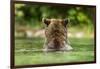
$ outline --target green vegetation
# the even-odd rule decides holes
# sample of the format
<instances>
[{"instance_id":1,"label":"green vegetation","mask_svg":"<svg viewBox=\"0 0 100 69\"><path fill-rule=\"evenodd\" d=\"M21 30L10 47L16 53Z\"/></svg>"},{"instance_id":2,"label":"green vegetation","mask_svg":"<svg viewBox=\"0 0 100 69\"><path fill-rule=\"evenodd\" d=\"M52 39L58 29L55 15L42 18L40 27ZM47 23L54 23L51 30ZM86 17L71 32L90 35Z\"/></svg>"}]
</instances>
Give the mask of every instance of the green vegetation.
<instances>
[{"instance_id":1,"label":"green vegetation","mask_svg":"<svg viewBox=\"0 0 100 69\"><path fill-rule=\"evenodd\" d=\"M17 24L24 25L28 25L34 27L38 26L41 27L41 22L42 18L69 18L70 20L69 28L71 25L71 27L73 26L77 26L81 28L85 26L88 27L92 27L92 29L95 21L95 14L96 10L95 12L95 7L91 7L81 6L82 7L78 6L75 7L71 6L64 6L66 7L57 6L41 5L36 5L32 4L34 5L30 4L31 5L27 4L15 4L15 16L16 14L15 19L15 23Z\"/></svg>"}]
</instances>

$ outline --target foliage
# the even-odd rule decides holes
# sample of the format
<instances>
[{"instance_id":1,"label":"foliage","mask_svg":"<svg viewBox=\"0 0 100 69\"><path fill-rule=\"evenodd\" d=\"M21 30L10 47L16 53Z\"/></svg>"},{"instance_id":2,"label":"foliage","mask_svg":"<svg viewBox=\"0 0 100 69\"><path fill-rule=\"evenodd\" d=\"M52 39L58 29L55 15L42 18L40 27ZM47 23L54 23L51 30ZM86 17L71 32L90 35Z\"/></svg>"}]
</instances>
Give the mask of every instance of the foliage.
<instances>
[{"instance_id":1,"label":"foliage","mask_svg":"<svg viewBox=\"0 0 100 69\"><path fill-rule=\"evenodd\" d=\"M37 23L39 26L41 23L42 18L69 18L71 22L70 23L71 26L93 26L93 25L95 21L95 9L94 7L80 6L63 6L65 7L61 6L43 5L40 4L40 5L20 4L15 4L15 19L17 24L24 25L33 25L33 26Z\"/></svg>"}]
</instances>

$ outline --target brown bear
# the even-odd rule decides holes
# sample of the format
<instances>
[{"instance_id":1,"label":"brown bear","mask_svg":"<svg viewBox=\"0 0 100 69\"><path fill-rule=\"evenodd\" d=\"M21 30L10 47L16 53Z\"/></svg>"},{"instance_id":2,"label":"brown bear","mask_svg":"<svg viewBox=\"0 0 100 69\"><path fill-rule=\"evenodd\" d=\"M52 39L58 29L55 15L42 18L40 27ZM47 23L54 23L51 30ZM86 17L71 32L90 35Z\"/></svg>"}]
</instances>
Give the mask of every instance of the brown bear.
<instances>
[{"instance_id":1,"label":"brown bear","mask_svg":"<svg viewBox=\"0 0 100 69\"><path fill-rule=\"evenodd\" d=\"M67 40L67 29L68 19L44 19L43 17L43 21L42 19L43 23L45 23L46 27L45 32L46 40L44 46L44 51L68 51L73 49L69 44Z\"/></svg>"}]
</instances>

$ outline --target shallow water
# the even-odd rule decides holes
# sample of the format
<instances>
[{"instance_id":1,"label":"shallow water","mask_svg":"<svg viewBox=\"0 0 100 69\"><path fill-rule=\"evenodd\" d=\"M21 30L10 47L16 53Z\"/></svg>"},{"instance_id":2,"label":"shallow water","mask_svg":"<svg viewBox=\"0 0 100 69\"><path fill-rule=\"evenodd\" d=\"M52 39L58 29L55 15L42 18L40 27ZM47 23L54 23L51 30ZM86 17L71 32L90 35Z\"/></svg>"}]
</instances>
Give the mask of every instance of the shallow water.
<instances>
[{"instance_id":1,"label":"shallow water","mask_svg":"<svg viewBox=\"0 0 100 69\"><path fill-rule=\"evenodd\" d=\"M60 63L67 63L78 62L93 61L94 61L94 43L93 39L86 38L82 39L71 38L70 41L71 45L74 49L73 51L63 52L48 52L48 53L41 51L43 47L44 40L42 38L38 38L28 39L25 38L21 39L16 39L15 42L15 65L26 65L35 64L33 65L38 64L45 64Z\"/></svg>"}]
</instances>

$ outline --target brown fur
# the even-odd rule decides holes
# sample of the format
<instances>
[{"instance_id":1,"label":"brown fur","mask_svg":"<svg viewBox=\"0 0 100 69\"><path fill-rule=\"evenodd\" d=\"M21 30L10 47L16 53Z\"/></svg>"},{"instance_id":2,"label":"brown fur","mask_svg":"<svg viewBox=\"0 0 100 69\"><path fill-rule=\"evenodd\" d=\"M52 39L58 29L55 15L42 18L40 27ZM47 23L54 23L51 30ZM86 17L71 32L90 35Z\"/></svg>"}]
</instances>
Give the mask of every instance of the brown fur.
<instances>
[{"instance_id":1,"label":"brown fur","mask_svg":"<svg viewBox=\"0 0 100 69\"><path fill-rule=\"evenodd\" d=\"M45 47L44 45L45 48L43 49L46 51L61 51L68 50L67 47L68 49L67 44L68 44L66 38L67 40L67 31L66 26L68 22L66 21L68 20L60 19L46 19L48 20L43 20L43 21L46 25L45 33L46 37Z\"/></svg>"}]
</instances>

